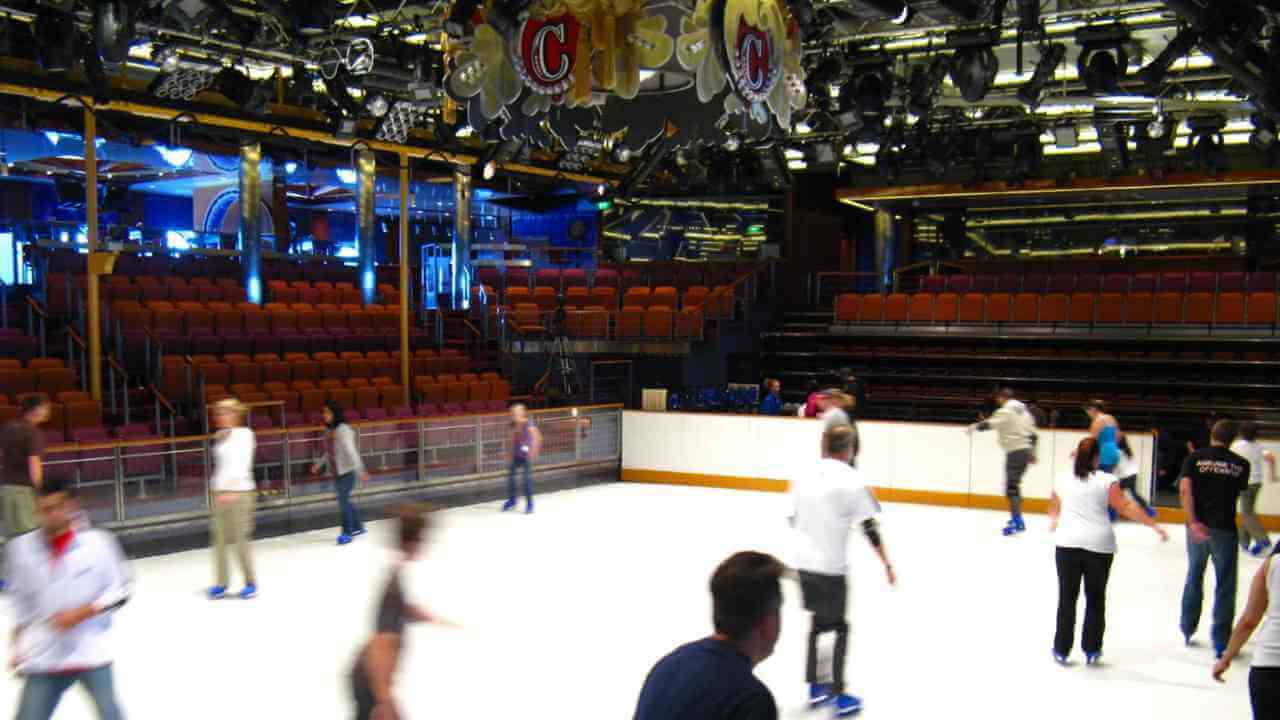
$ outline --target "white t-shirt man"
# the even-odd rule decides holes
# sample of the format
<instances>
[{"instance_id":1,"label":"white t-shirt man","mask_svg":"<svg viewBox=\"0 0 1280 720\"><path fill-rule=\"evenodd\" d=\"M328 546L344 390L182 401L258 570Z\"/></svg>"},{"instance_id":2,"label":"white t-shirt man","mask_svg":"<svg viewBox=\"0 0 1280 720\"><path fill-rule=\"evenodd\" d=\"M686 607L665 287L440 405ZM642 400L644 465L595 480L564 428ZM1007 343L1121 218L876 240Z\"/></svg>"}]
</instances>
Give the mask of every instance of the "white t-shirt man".
<instances>
[{"instance_id":1,"label":"white t-shirt man","mask_svg":"<svg viewBox=\"0 0 1280 720\"><path fill-rule=\"evenodd\" d=\"M846 575L849 569L847 552L848 534L852 526L861 524L879 514L880 505L858 470L838 459L822 458L810 473L791 481L794 526L800 539L793 565L799 570L826 575Z\"/></svg>"},{"instance_id":2,"label":"white t-shirt man","mask_svg":"<svg viewBox=\"0 0 1280 720\"><path fill-rule=\"evenodd\" d=\"M1263 449L1260 444L1240 438L1236 440L1230 445L1229 450L1250 462L1250 470L1249 485L1260 485L1263 480Z\"/></svg>"}]
</instances>

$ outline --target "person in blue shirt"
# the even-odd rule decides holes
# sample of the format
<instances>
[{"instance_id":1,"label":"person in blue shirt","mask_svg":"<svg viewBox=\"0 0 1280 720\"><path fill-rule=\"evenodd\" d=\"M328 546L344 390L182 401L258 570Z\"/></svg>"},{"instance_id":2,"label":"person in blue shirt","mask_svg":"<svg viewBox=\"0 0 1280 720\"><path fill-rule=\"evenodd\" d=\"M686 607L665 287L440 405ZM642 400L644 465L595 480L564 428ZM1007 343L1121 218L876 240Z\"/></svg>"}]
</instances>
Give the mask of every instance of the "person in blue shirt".
<instances>
[{"instance_id":1,"label":"person in blue shirt","mask_svg":"<svg viewBox=\"0 0 1280 720\"><path fill-rule=\"evenodd\" d=\"M775 379L766 379L763 384L766 394L760 403L759 414L764 415L780 415L782 410L782 404L780 396L780 382Z\"/></svg>"},{"instance_id":2,"label":"person in blue shirt","mask_svg":"<svg viewBox=\"0 0 1280 720\"><path fill-rule=\"evenodd\" d=\"M711 579L715 633L710 637L684 645L660 660L649 673L642 689L634 716L634 720L777 720L777 707L771 692L752 672L754 666L771 656L780 634L782 597L780 579L785 567L777 559L764 553L745 551L729 557L716 570Z\"/></svg>"}]
</instances>

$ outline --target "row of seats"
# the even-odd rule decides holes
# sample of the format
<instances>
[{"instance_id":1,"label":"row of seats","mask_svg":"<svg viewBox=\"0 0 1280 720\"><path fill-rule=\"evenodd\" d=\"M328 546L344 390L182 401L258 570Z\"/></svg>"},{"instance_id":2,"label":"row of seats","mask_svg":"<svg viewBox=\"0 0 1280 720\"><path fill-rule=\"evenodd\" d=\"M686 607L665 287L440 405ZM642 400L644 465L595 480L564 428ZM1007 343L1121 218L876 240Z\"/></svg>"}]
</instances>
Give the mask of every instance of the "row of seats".
<instances>
[{"instance_id":1,"label":"row of seats","mask_svg":"<svg viewBox=\"0 0 1280 720\"><path fill-rule=\"evenodd\" d=\"M511 388L509 382L501 379L494 374L486 374L478 377L472 374L453 375L448 373L434 376L428 375L414 377L414 390L424 402L432 403L455 402L506 402L510 397Z\"/></svg>"},{"instance_id":2,"label":"row of seats","mask_svg":"<svg viewBox=\"0 0 1280 720\"><path fill-rule=\"evenodd\" d=\"M280 303L333 304L360 304L363 300L363 292L349 283L341 282L334 284L319 280L313 284L309 281L294 281L290 283L283 281L273 281L267 284L268 297L271 301ZM377 284L376 295L381 297L388 303L397 302L399 294L395 286L388 284Z\"/></svg>"},{"instance_id":3,"label":"row of seats","mask_svg":"<svg viewBox=\"0 0 1280 720\"><path fill-rule=\"evenodd\" d=\"M246 303L239 307L218 306L214 308L186 303L172 307L154 304L143 307L130 301L114 303L110 315L121 332L147 330L191 335L202 331L222 333L267 334L285 334L317 332L333 333L353 331L398 332L400 324L399 312L379 306L370 306L366 309L317 309L311 306L270 305L261 307Z\"/></svg>"},{"instance_id":4,"label":"row of seats","mask_svg":"<svg viewBox=\"0 0 1280 720\"><path fill-rule=\"evenodd\" d=\"M624 291L632 287L648 287L671 286L682 288L704 285L728 285L738 277L751 270L753 266L745 264L741 266L722 266L704 267L697 265L685 265L678 270L664 267L623 269L603 268L593 270L544 268L531 273L525 269L507 268L505 274L496 268L479 267L477 274L478 283L506 290L521 288L527 289L546 287L561 291L576 287L610 287Z\"/></svg>"},{"instance_id":5,"label":"row of seats","mask_svg":"<svg viewBox=\"0 0 1280 720\"><path fill-rule=\"evenodd\" d=\"M19 392L0 396L0 423L20 417L22 403L29 397L41 396L50 401L51 414L46 428L62 432L66 437L70 437L78 430L103 427L103 414L101 404L92 400L88 393L82 391L66 390L53 395L45 392Z\"/></svg>"},{"instance_id":6,"label":"row of seats","mask_svg":"<svg viewBox=\"0 0 1280 720\"><path fill-rule=\"evenodd\" d=\"M281 356L327 352L398 352L400 345L399 332L315 332L304 334L296 333L279 335L258 333L254 334L231 332L215 334L206 330L189 334L165 334L153 335L164 354L183 355L210 355L217 356L230 354L247 355L275 354ZM434 339L422 331L415 329L410 332L410 349L418 353L433 344ZM148 341L145 335L125 333L120 340L123 347L144 347ZM125 361L135 368L145 361L144 353L132 353L124 352Z\"/></svg>"},{"instance_id":7,"label":"row of seats","mask_svg":"<svg viewBox=\"0 0 1280 720\"><path fill-rule=\"evenodd\" d=\"M206 384L203 389L203 400L207 405L229 397L235 397L245 404L266 403L279 403L284 412L300 412L304 415L321 410L327 402L334 402L345 409L363 411L375 407L385 409L408 405L408 400L404 386L386 384L382 385L360 384L349 384L336 380L324 380L317 383L309 381L297 381L287 385L281 382L267 382L260 385L251 383L237 383L232 385Z\"/></svg>"},{"instance_id":8,"label":"row of seats","mask_svg":"<svg viewBox=\"0 0 1280 720\"><path fill-rule=\"evenodd\" d=\"M58 397L60 393L75 390L81 386L76 371L66 368L62 359L52 358L34 358L27 361L25 368L19 359L6 357L0 360L0 394L11 397L31 393L42 393L51 398Z\"/></svg>"},{"instance_id":9,"label":"row of seats","mask_svg":"<svg viewBox=\"0 0 1280 720\"><path fill-rule=\"evenodd\" d=\"M845 294L837 297L835 314L836 322L985 323L1171 324L1274 325L1277 320L1277 296L1275 292L1235 293L1150 293L1124 293L1035 294L969 293L962 296L953 293L870 295Z\"/></svg>"},{"instance_id":10,"label":"row of seats","mask_svg":"<svg viewBox=\"0 0 1280 720\"><path fill-rule=\"evenodd\" d=\"M921 283L921 292L933 294L949 292L961 295L969 293L1057 293L1061 294L1090 293L1173 292L1178 293L1277 292L1277 277L1275 272L1196 272L1080 274L1030 274L925 276Z\"/></svg>"},{"instance_id":11,"label":"row of seats","mask_svg":"<svg viewBox=\"0 0 1280 720\"><path fill-rule=\"evenodd\" d=\"M699 308L690 308L677 311L664 307L649 308L625 307L620 311L610 312L599 308L566 313L566 336L577 339L604 339L610 337L611 318L614 339L696 339L701 337L705 316ZM535 304L516 305L510 315L515 330L524 337L540 337L546 333L551 314L542 311Z\"/></svg>"},{"instance_id":12,"label":"row of seats","mask_svg":"<svg viewBox=\"0 0 1280 720\"><path fill-rule=\"evenodd\" d=\"M722 316L731 316L733 304L732 290L726 285L713 289L702 285L688 288L681 297L676 288L665 286L651 290L646 287L635 287L628 289L622 297L621 307L645 309L650 308L692 308L709 305ZM617 291L610 287L574 287L566 290L563 297L564 306L568 309L598 308L612 310L619 308ZM535 304L543 312L555 310L560 305L560 299L551 288L539 287L532 291L522 288L509 289L502 305L513 307L524 304ZM481 290L490 298L494 298L492 289L486 286Z\"/></svg>"}]
</instances>

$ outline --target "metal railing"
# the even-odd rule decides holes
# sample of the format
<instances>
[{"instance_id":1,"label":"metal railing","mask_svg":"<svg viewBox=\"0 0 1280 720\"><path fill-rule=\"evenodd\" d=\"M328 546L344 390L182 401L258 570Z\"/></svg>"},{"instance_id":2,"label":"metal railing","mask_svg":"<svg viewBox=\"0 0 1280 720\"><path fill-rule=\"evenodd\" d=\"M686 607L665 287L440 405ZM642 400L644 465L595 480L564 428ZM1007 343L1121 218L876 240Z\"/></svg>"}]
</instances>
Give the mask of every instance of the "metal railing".
<instances>
[{"instance_id":1,"label":"metal railing","mask_svg":"<svg viewBox=\"0 0 1280 720\"><path fill-rule=\"evenodd\" d=\"M93 523L119 528L178 522L208 517L211 504L209 481L214 435L159 437L107 443L66 444L47 447L43 460L46 476L61 476L77 489L79 499ZM510 463L512 431L506 414L494 414L351 423L357 431L359 449L372 478L368 487L357 492L374 496L502 477ZM285 429L261 429L256 432L257 448L254 464L260 510L333 501L334 478L313 475L310 468L324 453L324 427L312 425ZM539 472L620 463L622 408L612 405L533 411L534 421L543 434L543 450L536 467Z\"/></svg>"},{"instance_id":2,"label":"metal railing","mask_svg":"<svg viewBox=\"0 0 1280 720\"><path fill-rule=\"evenodd\" d=\"M812 275L810 298L813 305L820 308L833 307L836 296L846 293L855 293L862 294L879 292L877 285L880 274L876 272L819 272Z\"/></svg>"},{"instance_id":3,"label":"metal railing","mask_svg":"<svg viewBox=\"0 0 1280 720\"><path fill-rule=\"evenodd\" d=\"M702 341L706 336L707 321L729 320L733 314L708 313L700 306L683 310L672 310L664 324L647 323L648 311L643 309L613 311L603 310L565 310L563 334L568 340L609 340L628 341L651 340ZM511 328L510 338L517 340L535 340L554 339L558 333L556 316L559 311L539 311L536 316L518 311L499 315L500 321Z\"/></svg>"},{"instance_id":4,"label":"metal railing","mask_svg":"<svg viewBox=\"0 0 1280 720\"><path fill-rule=\"evenodd\" d=\"M38 326L38 334L40 341L40 352L41 356L47 356L47 314L44 308L31 296L27 296L26 300L27 310L27 327L29 332L35 333Z\"/></svg>"}]
</instances>

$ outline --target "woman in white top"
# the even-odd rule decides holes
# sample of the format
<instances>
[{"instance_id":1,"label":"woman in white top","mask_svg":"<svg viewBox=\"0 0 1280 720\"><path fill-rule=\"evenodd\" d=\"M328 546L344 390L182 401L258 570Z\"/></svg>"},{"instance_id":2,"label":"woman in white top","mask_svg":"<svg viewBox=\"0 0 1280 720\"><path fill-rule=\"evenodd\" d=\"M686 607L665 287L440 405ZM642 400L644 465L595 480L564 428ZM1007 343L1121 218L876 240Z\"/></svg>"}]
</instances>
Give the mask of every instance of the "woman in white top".
<instances>
[{"instance_id":1,"label":"woman in white top","mask_svg":"<svg viewBox=\"0 0 1280 720\"><path fill-rule=\"evenodd\" d=\"M1085 587L1086 605L1082 642L1087 664L1092 665L1100 660L1105 622L1105 594L1116 543L1108 508L1113 508L1122 516L1153 528L1164 542L1168 535L1135 504L1128 500L1114 475L1098 470L1100 444L1094 437L1086 437L1077 445L1073 468L1056 482L1049 508L1052 529L1057 535L1056 560L1059 584L1059 600L1053 657L1060 664L1065 665L1072 649L1077 601L1082 579Z\"/></svg>"},{"instance_id":2,"label":"woman in white top","mask_svg":"<svg viewBox=\"0 0 1280 720\"><path fill-rule=\"evenodd\" d=\"M1247 421L1239 425L1237 438L1230 446L1230 451L1250 462L1250 475L1247 490L1241 495L1240 502L1241 527L1240 540L1243 549L1256 557L1262 557L1271 546L1268 534L1258 518L1256 510L1257 498L1261 490L1264 474L1264 463L1269 466L1269 471L1265 473L1275 482L1275 455L1269 451L1264 450L1257 440L1258 431L1256 423Z\"/></svg>"},{"instance_id":3,"label":"woman in white top","mask_svg":"<svg viewBox=\"0 0 1280 720\"><path fill-rule=\"evenodd\" d=\"M254 475L255 435L245 424L246 409L238 400L226 399L215 404L212 417L215 427L213 452L214 468L210 483L214 503L212 521L216 582L209 592L211 600L225 597L229 579L226 551L229 543L235 544L245 582L244 587L239 594L242 599L256 597L257 587L251 555L250 540L253 531L256 494L257 490Z\"/></svg>"},{"instance_id":4,"label":"woman in white top","mask_svg":"<svg viewBox=\"0 0 1280 720\"><path fill-rule=\"evenodd\" d=\"M327 430L324 445L324 454L312 467L313 474L327 468L334 478L341 519L341 533L336 541L340 545L349 544L353 538L366 532L359 513L351 498L357 480L366 487L370 478L361 456L355 430L347 423L343 407L335 402L329 402L324 409L324 420Z\"/></svg>"},{"instance_id":5,"label":"woman in white top","mask_svg":"<svg viewBox=\"0 0 1280 720\"><path fill-rule=\"evenodd\" d=\"M1265 617L1266 621L1256 644L1249 679L1250 696L1254 720L1273 720L1280 717L1280 602L1269 603L1271 596L1280 596L1280 565L1274 551L1256 573L1252 581L1245 610L1231 637L1222 657L1217 661L1213 669L1213 677L1221 683L1228 667Z\"/></svg>"}]
</instances>

